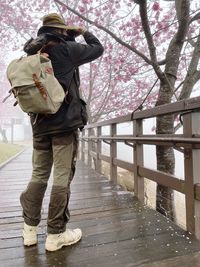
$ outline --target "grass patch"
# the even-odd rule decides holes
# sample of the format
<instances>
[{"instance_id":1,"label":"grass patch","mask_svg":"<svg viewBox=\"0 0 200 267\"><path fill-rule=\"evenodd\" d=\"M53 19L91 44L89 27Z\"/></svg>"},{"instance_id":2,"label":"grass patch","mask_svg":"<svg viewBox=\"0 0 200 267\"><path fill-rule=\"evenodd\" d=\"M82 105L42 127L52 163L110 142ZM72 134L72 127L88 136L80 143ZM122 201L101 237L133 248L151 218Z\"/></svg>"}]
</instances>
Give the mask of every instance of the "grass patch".
<instances>
[{"instance_id":1,"label":"grass patch","mask_svg":"<svg viewBox=\"0 0 200 267\"><path fill-rule=\"evenodd\" d=\"M1 143L0 141L0 164L6 161L10 158L12 157L22 150L24 147L19 145L11 144Z\"/></svg>"}]
</instances>

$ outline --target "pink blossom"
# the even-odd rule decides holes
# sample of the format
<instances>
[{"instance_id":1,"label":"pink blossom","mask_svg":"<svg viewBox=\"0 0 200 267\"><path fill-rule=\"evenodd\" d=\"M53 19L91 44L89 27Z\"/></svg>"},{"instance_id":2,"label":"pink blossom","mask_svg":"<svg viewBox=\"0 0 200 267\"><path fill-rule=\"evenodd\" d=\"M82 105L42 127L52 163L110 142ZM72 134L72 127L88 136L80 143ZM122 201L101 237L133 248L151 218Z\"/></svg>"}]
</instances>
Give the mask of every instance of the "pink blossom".
<instances>
[{"instance_id":1,"label":"pink blossom","mask_svg":"<svg viewBox=\"0 0 200 267\"><path fill-rule=\"evenodd\" d=\"M158 2L154 2L153 7L152 5L152 9L155 11L158 11L160 8L160 6Z\"/></svg>"},{"instance_id":2,"label":"pink blossom","mask_svg":"<svg viewBox=\"0 0 200 267\"><path fill-rule=\"evenodd\" d=\"M97 17L101 16L101 12L97 10L96 13L96 15Z\"/></svg>"},{"instance_id":3,"label":"pink blossom","mask_svg":"<svg viewBox=\"0 0 200 267\"><path fill-rule=\"evenodd\" d=\"M85 9L82 5L81 7L80 5L79 10L81 13L85 12Z\"/></svg>"},{"instance_id":4,"label":"pink blossom","mask_svg":"<svg viewBox=\"0 0 200 267\"><path fill-rule=\"evenodd\" d=\"M63 13L67 11L67 7L66 6L62 6L62 11Z\"/></svg>"}]
</instances>

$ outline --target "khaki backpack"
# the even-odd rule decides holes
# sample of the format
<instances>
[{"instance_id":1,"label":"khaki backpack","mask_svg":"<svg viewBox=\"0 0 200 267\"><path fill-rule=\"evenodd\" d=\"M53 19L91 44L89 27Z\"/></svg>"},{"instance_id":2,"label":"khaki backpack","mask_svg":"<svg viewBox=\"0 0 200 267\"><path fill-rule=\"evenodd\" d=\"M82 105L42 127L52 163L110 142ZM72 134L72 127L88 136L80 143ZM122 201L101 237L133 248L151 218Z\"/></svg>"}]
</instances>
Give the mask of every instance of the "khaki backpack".
<instances>
[{"instance_id":1,"label":"khaki backpack","mask_svg":"<svg viewBox=\"0 0 200 267\"><path fill-rule=\"evenodd\" d=\"M8 66L7 71L7 77L10 82L11 86L11 91L16 98L19 105L24 112L28 113L32 113L53 114L57 112L61 105L64 99L65 95L64 91L62 87L54 75L51 60L39 53L37 54L28 56L13 60Z\"/></svg>"}]
</instances>

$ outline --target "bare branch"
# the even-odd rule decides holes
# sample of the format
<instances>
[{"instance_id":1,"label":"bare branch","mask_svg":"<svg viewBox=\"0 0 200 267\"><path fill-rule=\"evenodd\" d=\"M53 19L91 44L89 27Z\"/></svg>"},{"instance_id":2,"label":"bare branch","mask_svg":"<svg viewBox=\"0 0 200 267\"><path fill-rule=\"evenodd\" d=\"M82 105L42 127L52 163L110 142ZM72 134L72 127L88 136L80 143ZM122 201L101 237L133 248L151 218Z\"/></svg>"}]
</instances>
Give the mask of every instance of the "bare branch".
<instances>
[{"instance_id":1,"label":"bare branch","mask_svg":"<svg viewBox=\"0 0 200 267\"><path fill-rule=\"evenodd\" d=\"M197 81L200 80L200 71L197 71L196 74L196 79Z\"/></svg>"},{"instance_id":2,"label":"bare branch","mask_svg":"<svg viewBox=\"0 0 200 267\"><path fill-rule=\"evenodd\" d=\"M157 59L156 50L151 32L150 28L149 23L147 12L147 1L145 0L141 0L143 1L139 1L140 10L140 14L142 25L147 42L151 59L153 63L153 67L158 77L162 80L163 78L163 73L160 68Z\"/></svg>"},{"instance_id":3,"label":"bare branch","mask_svg":"<svg viewBox=\"0 0 200 267\"><path fill-rule=\"evenodd\" d=\"M182 126L181 122L180 124L179 122L174 128L174 132L176 133Z\"/></svg>"},{"instance_id":4,"label":"bare branch","mask_svg":"<svg viewBox=\"0 0 200 267\"><path fill-rule=\"evenodd\" d=\"M175 92L177 92L180 87L184 84L184 81L182 81L177 87L174 91Z\"/></svg>"},{"instance_id":5,"label":"bare branch","mask_svg":"<svg viewBox=\"0 0 200 267\"><path fill-rule=\"evenodd\" d=\"M177 32L170 42L166 55L166 61L165 72L168 77L170 81L171 86L171 89L173 89L176 79L177 72L180 61L180 58L181 52L186 34L187 34L189 17L189 0L180 0L176 0L177 3L179 1L179 4L175 7L178 8L178 6L181 10L177 11L179 15L176 16L182 16L180 17L179 18L179 25L177 31Z\"/></svg>"},{"instance_id":6,"label":"bare branch","mask_svg":"<svg viewBox=\"0 0 200 267\"><path fill-rule=\"evenodd\" d=\"M185 37L187 33L189 24L189 15L190 5L189 1L181 0L176 0L175 3L176 3L176 7L178 19L179 26L178 29L176 36L176 42L184 42Z\"/></svg>"},{"instance_id":7,"label":"bare branch","mask_svg":"<svg viewBox=\"0 0 200 267\"><path fill-rule=\"evenodd\" d=\"M141 1L144 1L142 0L133 0L133 2L137 3L135 4L140 4Z\"/></svg>"},{"instance_id":8,"label":"bare branch","mask_svg":"<svg viewBox=\"0 0 200 267\"><path fill-rule=\"evenodd\" d=\"M200 74L198 70L197 69L200 58L200 32L199 30L199 35L196 44L188 70L184 83L181 93L179 97L179 100L181 100L189 97L195 84L200 78Z\"/></svg>"},{"instance_id":9,"label":"bare branch","mask_svg":"<svg viewBox=\"0 0 200 267\"><path fill-rule=\"evenodd\" d=\"M157 61L156 50L153 40L149 24L147 12L147 5L146 0L144 0L139 2L140 10L140 14L142 25L147 42L151 58L152 62L157 65Z\"/></svg>"},{"instance_id":10,"label":"bare branch","mask_svg":"<svg viewBox=\"0 0 200 267\"><path fill-rule=\"evenodd\" d=\"M196 42L192 40L198 38L198 36L193 36L195 37L190 37L184 40L189 43L191 43L189 44L193 47L195 47L196 43Z\"/></svg>"},{"instance_id":11,"label":"bare branch","mask_svg":"<svg viewBox=\"0 0 200 267\"><path fill-rule=\"evenodd\" d=\"M200 19L200 12L198 13L192 18L191 19L189 23L190 24L194 21Z\"/></svg>"},{"instance_id":12,"label":"bare branch","mask_svg":"<svg viewBox=\"0 0 200 267\"><path fill-rule=\"evenodd\" d=\"M160 65L165 65L166 63L166 59L164 59L160 61L157 63Z\"/></svg>"}]
</instances>

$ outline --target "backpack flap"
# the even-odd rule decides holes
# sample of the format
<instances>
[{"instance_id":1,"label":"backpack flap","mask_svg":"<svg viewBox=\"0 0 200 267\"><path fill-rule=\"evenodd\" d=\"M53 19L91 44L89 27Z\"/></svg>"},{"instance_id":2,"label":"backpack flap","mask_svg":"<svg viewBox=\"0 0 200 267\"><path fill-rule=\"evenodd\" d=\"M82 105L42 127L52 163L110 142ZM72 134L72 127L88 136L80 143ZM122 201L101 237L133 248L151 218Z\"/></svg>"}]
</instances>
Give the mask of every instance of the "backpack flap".
<instances>
[{"instance_id":1,"label":"backpack flap","mask_svg":"<svg viewBox=\"0 0 200 267\"><path fill-rule=\"evenodd\" d=\"M40 54L38 54L34 55L25 57L22 57L18 59L13 60L8 66L7 71L7 77L11 84L12 88L33 84L32 74L35 73L36 73L37 76L40 76L41 71L40 62Z\"/></svg>"},{"instance_id":2,"label":"backpack flap","mask_svg":"<svg viewBox=\"0 0 200 267\"><path fill-rule=\"evenodd\" d=\"M33 112L31 113L53 114L57 112L61 105L65 96L63 88L55 77L50 59L41 55L42 54L33 55L14 60L10 63L7 69L7 76L11 84L13 92L19 104L23 111L28 113Z\"/></svg>"}]
</instances>

